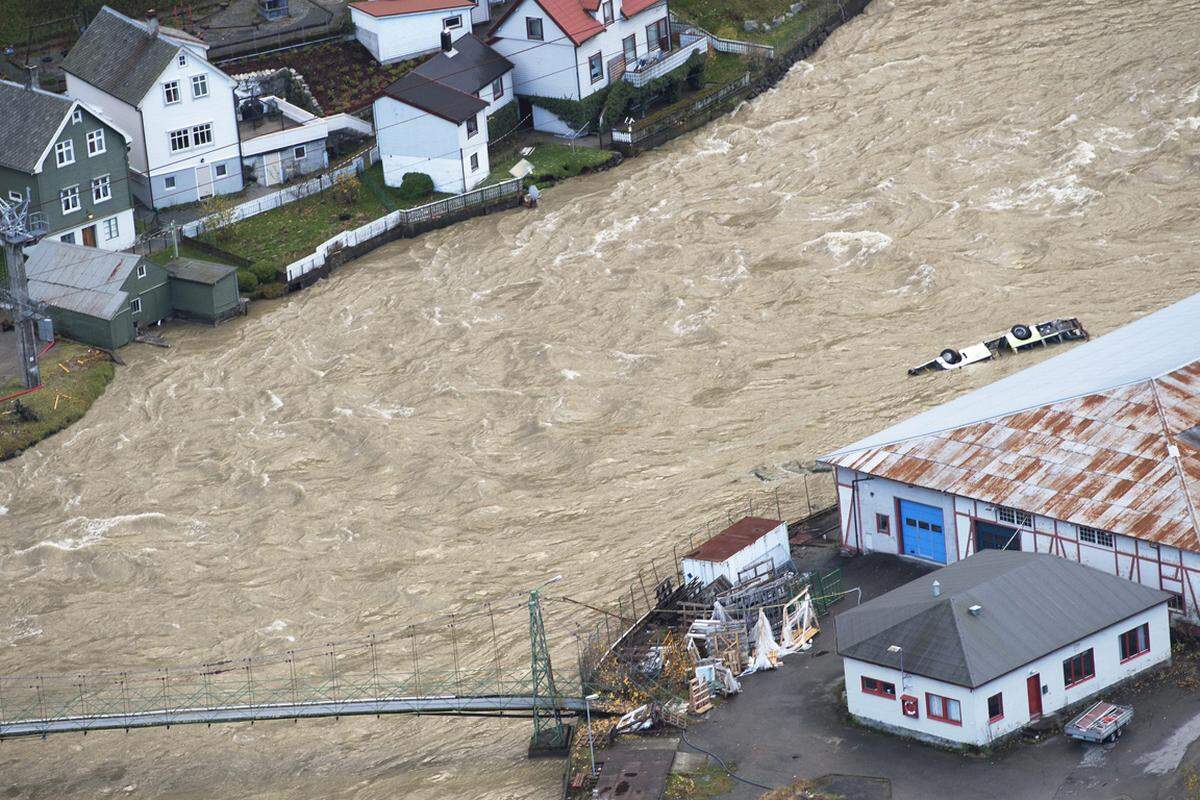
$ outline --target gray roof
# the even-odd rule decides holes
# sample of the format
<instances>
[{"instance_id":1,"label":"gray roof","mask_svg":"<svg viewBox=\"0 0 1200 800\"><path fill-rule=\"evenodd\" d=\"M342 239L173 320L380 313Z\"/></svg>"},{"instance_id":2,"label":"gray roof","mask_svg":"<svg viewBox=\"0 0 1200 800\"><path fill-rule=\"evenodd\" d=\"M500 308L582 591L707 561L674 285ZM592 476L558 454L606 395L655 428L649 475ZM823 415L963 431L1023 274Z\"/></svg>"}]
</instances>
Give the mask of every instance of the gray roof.
<instances>
[{"instance_id":1,"label":"gray roof","mask_svg":"<svg viewBox=\"0 0 1200 800\"><path fill-rule=\"evenodd\" d=\"M908 419L825 456L823 460L862 450L941 432L1039 407L1160 377L1200 358L1200 294L1196 294L1086 343L1073 346L1061 354Z\"/></svg>"},{"instance_id":2,"label":"gray roof","mask_svg":"<svg viewBox=\"0 0 1200 800\"><path fill-rule=\"evenodd\" d=\"M900 656L887 652L890 645L902 647L905 671L972 689L1133 615L1167 601L1168 594L1054 555L994 550L987 550L935 571L837 616L837 651L844 656L898 669ZM934 579L941 583L940 597L931 595ZM977 617L967 610L975 604L983 608Z\"/></svg>"},{"instance_id":3,"label":"gray roof","mask_svg":"<svg viewBox=\"0 0 1200 800\"><path fill-rule=\"evenodd\" d=\"M455 123L461 123L475 115L481 110L487 107L487 103L471 94L466 93L439 82L431 80L413 71L406 74L386 88L384 92L387 96Z\"/></svg>"},{"instance_id":4,"label":"gray roof","mask_svg":"<svg viewBox=\"0 0 1200 800\"><path fill-rule=\"evenodd\" d=\"M70 99L44 91L27 89L21 85L0 80L0 165L26 173L33 174L38 162L58 131L64 118L75 103Z\"/></svg>"},{"instance_id":5,"label":"gray roof","mask_svg":"<svg viewBox=\"0 0 1200 800\"><path fill-rule=\"evenodd\" d=\"M108 320L112 319L128 302L128 294L120 289L141 259L137 254L109 251L46 239L26 250L26 267L30 298L63 309Z\"/></svg>"},{"instance_id":6,"label":"gray roof","mask_svg":"<svg viewBox=\"0 0 1200 800\"><path fill-rule=\"evenodd\" d=\"M151 36L142 24L104 6L88 26L62 63L63 69L103 91L133 106L139 104L177 53L180 46L159 36Z\"/></svg>"},{"instance_id":7,"label":"gray roof","mask_svg":"<svg viewBox=\"0 0 1200 800\"><path fill-rule=\"evenodd\" d=\"M456 55L450 56L441 51L414 69L416 73L431 80L437 81L465 93L474 94L513 68L513 63L485 44L471 33L456 39L452 47Z\"/></svg>"},{"instance_id":8,"label":"gray roof","mask_svg":"<svg viewBox=\"0 0 1200 800\"><path fill-rule=\"evenodd\" d=\"M183 280L210 285L214 285L222 279L236 272L236 268L213 262L185 257L181 257L171 260L165 268L172 277Z\"/></svg>"}]
</instances>

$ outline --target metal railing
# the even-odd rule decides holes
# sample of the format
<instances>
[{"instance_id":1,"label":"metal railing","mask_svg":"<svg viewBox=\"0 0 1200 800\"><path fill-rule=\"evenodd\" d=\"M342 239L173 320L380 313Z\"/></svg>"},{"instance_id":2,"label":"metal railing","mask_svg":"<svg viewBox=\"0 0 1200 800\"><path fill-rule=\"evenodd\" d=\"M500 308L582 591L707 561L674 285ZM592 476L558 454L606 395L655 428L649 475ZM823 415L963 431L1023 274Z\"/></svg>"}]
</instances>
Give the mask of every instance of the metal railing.
<instances>
[{"instance_id":1,"label":"metal railing","mask_svg":"<svg viewBox=\"0 0 1200 800\"><path fill-rule=\"evenodd\" d=\"M680 42L682 46L668 53L656 52L660 54L658 60L643 64L639 61L632 64L625 64L622 79L635 86L640 87L680 67L695 53L707 53L709 44L708 40L701 36L689 36L684 34L690 41Z\"/></svg>"},{"instance_id":2,"label":"metal railing","mask_svg":"<svg viewBox=\"0 0 1200 800\"><path fill-rule=\"evenodd\" d=\"M689 118L697 115L716 105L747 91L750 85L750 73L744 73L740 78L726 85L697 93L688 104L673 109L667 114L650 116L635 122L623 130L615 127L612 131L613 140L635 146L662 131L673 128Z\"/></svg>"}]
</instances>

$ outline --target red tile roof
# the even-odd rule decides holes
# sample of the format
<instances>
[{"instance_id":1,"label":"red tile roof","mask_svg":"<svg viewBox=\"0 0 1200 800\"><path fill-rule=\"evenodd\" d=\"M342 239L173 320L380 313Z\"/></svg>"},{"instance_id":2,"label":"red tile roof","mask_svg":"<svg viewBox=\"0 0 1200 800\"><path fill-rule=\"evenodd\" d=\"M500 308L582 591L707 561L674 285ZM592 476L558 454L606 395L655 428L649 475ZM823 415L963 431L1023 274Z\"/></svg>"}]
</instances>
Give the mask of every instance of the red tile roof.
<instances>
[{"instance_id":1,"label":"red tile roof","mask_svg":"<svg viewBox=\"0 0 1200 800\"><path fill-rule=\"evenodd\" d=\"M577 47L602 32L605 26L589 15L583 5L584 0L532 0L539 6ZM518 8L524 4L519 2L514 4L493 24L492 32L499 30L500 25ZM391 0L373 0L377 2L386 2Z\"/></svg>"},{"instance_id":2,"label":"red tile roof","mask_svg":"<svg viewBox=\"0 0 1200 800\"><path fill-rule=\"evenodd\" d=\"M655 5L663 2L663 0L622 0L621 5L621 13L624 17L629 18Z\"/></svg>"},{"instance_id":3,"label":"red tile roof","mask_svg":"<svg viewBox=\"0 0 1200 800\"><path fill-rule=\"evenodd\" d=\"M778 520L754 517L744 517L704 543L684 557L697 560L718 563L723 562L736 553L757 541L783 523Z\"/></svg>"},{"instance_id":4,"label":"red tile roof","mask_svg":"<svg viewBox=\"0 0 1200 800\"><path fill-rule=\"evenodd\" d=\"M350 3L351 7L375 17L383 17L466 7L473 7L478 4L474 0L362 0Z\"/></svg>"},{"instance_id":5,"label":"red tile roof","mask_svg":"<svg viewBox=\"0 0 1200 800\"><path fill-rule=\"evenodd\" d=\"M584 10L593 13L599 10L600 6L600 0L580 0L580 3Z\"/></svg>"}]
</instances>

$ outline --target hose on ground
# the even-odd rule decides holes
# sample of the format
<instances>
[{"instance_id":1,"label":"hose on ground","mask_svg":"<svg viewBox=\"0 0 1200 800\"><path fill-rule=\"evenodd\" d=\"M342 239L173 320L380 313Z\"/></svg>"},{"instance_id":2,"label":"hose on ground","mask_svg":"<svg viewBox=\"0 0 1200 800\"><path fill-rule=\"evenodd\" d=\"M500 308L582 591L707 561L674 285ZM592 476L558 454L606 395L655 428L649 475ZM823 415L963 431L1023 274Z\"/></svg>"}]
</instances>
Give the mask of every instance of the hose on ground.
<instances>
[{"instance_id":1,"label":"hose on ground","mask_svg":"<svg viewBox=\"0 0 1200 800\"><path fill-rule=\"evenodd\" d=\"M764 785L740 776L730 769L722 759L717 754L696 745L689 741L686 736L686 732L681 731L682 740L687 746L708 756L716 760L722 769L732 778L745 784L767 791L772 791L774 787Z\"/></svg>"}]
</instances>

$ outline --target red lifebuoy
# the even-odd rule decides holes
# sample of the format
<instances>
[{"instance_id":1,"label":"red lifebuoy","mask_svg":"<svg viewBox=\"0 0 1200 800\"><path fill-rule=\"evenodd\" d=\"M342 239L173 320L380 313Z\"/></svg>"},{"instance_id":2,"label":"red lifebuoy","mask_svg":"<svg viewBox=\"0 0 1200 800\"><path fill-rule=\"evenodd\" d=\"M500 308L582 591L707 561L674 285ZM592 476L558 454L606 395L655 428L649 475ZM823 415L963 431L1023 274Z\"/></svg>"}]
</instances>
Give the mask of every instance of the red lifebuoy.
<instances>
[{"instance_id":1,"label":"red lifebuoy","mask_svg":"<svg viewBox=\"0 0 1200 800\"><path fill-rule=\"evenodd\" d=\"M915 718L918 717L919 711L918 701L916 697L906 695L901 698L903 715Z\"/></svg>"}]
</instances>

